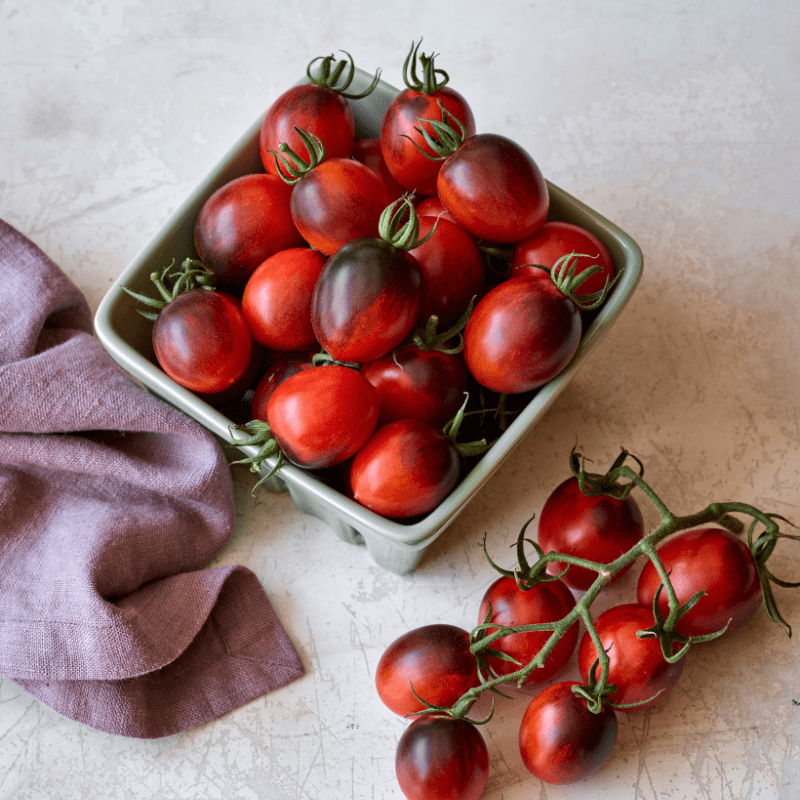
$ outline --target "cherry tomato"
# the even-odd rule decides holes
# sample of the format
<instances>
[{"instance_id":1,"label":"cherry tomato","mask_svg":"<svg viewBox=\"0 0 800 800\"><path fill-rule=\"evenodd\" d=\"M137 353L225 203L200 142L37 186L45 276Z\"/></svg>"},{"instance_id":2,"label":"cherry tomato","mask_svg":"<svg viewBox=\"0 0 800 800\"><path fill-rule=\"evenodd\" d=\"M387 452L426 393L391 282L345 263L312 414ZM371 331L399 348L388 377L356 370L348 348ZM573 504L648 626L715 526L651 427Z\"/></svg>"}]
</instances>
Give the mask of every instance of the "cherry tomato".
<instances>
[{"instance_id":1,"label":"cherry tomato","mask_svg":"<svg viewBox=\"0 0 800 800\"><path fill-rule=\"evenodd\" d=\"M652 609L636 604L623 604L611 608L603 612L594 623L610 662L608 683L616 686L618 690L607 697L610 701L622 704L638 703L652 699L652 701L632 708L618 710L631 711L646 708L665 697L679 679L684 667L684 657L672 664L664 659L659 641L655 638L639 638L636 633L651 627L654 623ZM590 671L599 654L587 631L581 640L578 655L579 668L583 680L588 681ZM600 665L594 671L595 680L600 677Z\"/></svg>"},{"instance_id":2,"label":"cherry tomato","mask_svg":"<svg viewBox=\"0 0 800 800\"><path fill-rule=\"evenodd\" d=\"M699 591L707 592L677 623L675 631L688 636L706 635L722 630L729 622L728 631L741 627L750 619L761 604L762 594L756 566L746 542L726 530L707 527L684 532L666 540L657 550L681 604L685 603ZM652 563L648 560L640 574L637 590L638 602L652 608L654 597L661 581ZM662 590L659 603L661 613L665 618L669 609L666 592Z\"/></svg>"},{"instance_id":3,"label":"cherry tomato","mask_svg":"<svg viewBox=\"0 0 800 800\"><path fill-rule=\"evenodd\" d=\"M644 536L644 521L637 503L630 494L624 501L605 495L587 496L582 493L577 478L571 477L559 485L550 495L542 508L538 522L538 542L543 551L568 554L603 564L609 563L625 553ZM572 565L562 579L572 588L585 591L597 577L597 573L584 567ZM565 562L548 563L548 572L553 575L562 573L567 566ZM626 569L616 573L615 580L625 573Z\"/></svg>"},{"instance_id":4,"label":"cherry tomato","mask_svg":"<svg viewBox=\"0 0 800 800\"><path fill-rule=\"evenodd\" d=\"M491 606L490 621L509 626L517 626L555 622L561 620L575 607L576 601L566 584L559 580L539 583L526 591L521 590L512 578L502 576L491 585L482 599L479 612L479 622L483 624ZM487 660L492 671L499 676L506 675L521 669L533 660L550 637L551 631L517 633L497 639L491 647L517 660L518 664L491 655ZM548 681L564 668L574 652L579 637L579 626L577 620L559 640L541 667L533 671L525 681L525 685L541 684ZM491 628L488 633L497 629Z\"/></svg>"},{"instance_id":5,"label":"cherry tomato","mask_svg":"<svg viewBox=\"0 0 800 800\"><path fill-rule=\"evenodd\" d=\"M482 386L499 393L515 394L538 388L562 371L570 361L578 348L582 332L580 313L576 305L558 290L546 272L539 270L541 274L507 279L491 289L475 306L464 330L464 356L470 372Z\"/></svg>"},{"instance_id":6,"label":"cherry tomato","mask_svg":"<svg viewBox=\"0 0 800 800\"><path fill-rule=\"evenodd\" d=\"M526 150L512 140L498 134L484 133L470 137L444 161L438 175L436 191L442 203L459 225L472 235L495 243L514 243L533 235L545 222L549 208L549 192L544 178L538 166Z\"/></svg>"},{"instance_id":7,"label":"cherry tomato","mask_svg":"<svg viewBox=\"0 0 800 800\"><path fill-rule=\"evenodd\" d=\"M577 275L595 265L601 266L601 270L588 278L580 287L579 294L586 295L601 291L607 282L614 279L615 269L612 258L607 248L594 234L576 224L560 221L546 221L536 233L515 245L511 266L510 277L528 273L537 268L530 265L536 265L552 268L560 258L571 253L584 254L591 257L580 258L575 266Z\"/></svg>"},{"instance_id":8,"label":"cherry tomato","mask_svg":"<svg viewBox=\"0 0 800 800\"><path fill-rule=\"evenodd\" d=\"M315 284L324 267L327 260L324 254L309 248L290 248L279 252L267 259L256 269L245 286L242 298L242 310L253 338L266 347L281 351L306 349L316 345L316 341L311 323L311 300Z\"/></svg>"},{"instance_id":9,"label":"cherry tomato","mask_svg":"<svg viewBox=\"0 0 800 800\"><path fill-rule=\"evenodd\" d=\"M422 274L414 257L379 238L366 237L353 240L343 246L330 258L315 287L312 302L312 324L317 340L335 360L358 363L369 361L384 355L400 344L413 328L417 320L422 289Z\"/></svg>"},{"instance_id":10,"label":"cherry tomato","mask_svg":"<svg viewBox=\"0 0 800 800\"><path fill-rule=\"evenodd\" d=\"M321 469L339 464L354 455L370 437L377 423L378 403L374 388L358 371L343 366L328 365L302 371L286 379L275 390L267 403L267 422L276 441L286 458L298 466L310 469Z\"/></svg>"},{"instance_id":11,"label":"cherry tomato","mask_svg":"<svg viewBox=\"0 0 800 800\"><path fill-rule=\"evenodd\" d=\"M379 660L375 673L375 684L379 697L388 708L397 714L405 716L424 710L427 706L416 697L423 698L430 706L451 707L469 690L479 684L476 659L469 650L470 637L468 632L454 625L436 623L414 629L402 635L388 646Z\"/></svg>"},{"instance_id":12,"label":"cherry tomato","mask_svg":"<svg viewBox=\"0 0 800 800\"><path fill-rule=\"evenodd\" d=\"M400 198L407 191L394 178L385 163L378 138L364 138L355 141L352 154L354 158L377 173L383 180L388 191L390 202Z\"/></svg>"},{"instance_id":13,"label":"cherry tomato","mask_svg":"<svg viewBox=\"0 0 800 800\"><path fill-rule=\"evenodd\" d=\"M252 340L237 299L225 293L203 289L194 289L177 296L160 311L153 325L152 342L157 361L167 375L181 385L195 392L216 393L228 389L240 380L250 365L252 350Z\"/></svg>"},{"instance_id":14,"label":"cherry tomato","mask_svg":"<svg viewBox=\"0 0 800 800\"><path fill-rule=\"evenodd\" d=\"M420 218L426 217L443 218L455 223L455 221L452 216L444 207L437 195L433 195L424 198L415 206L417 213Z\"/></svg>"},{"instance_id":15,"label":"cherry tomato","mask_svg":"<svg viewBox=\"0 0 800 800\"><path fill-rule=\"evenodd\" d=\"M413 721L400 738L395 757L395 769L398 782L407 800L478 800L484 792L488 779L489 763L488 750L481 734L473 724L463 719L431 715L424 715Z\"/></svg>"},{"instance_id":16,"label":"cherry tomato","mask_svg":"<svg viewBox=\"0 0 800 800\"><path fill-rule=\"evenodd\" d=\"M252 342L252 349L250 361L246 370L236 382L226 389L212 393L194 392L199 398L216 408L222 408L244 400L247 392L257 384L270 358L270 352L256 342Z\"/></svg>"},{"instance_id":17,"label":"cherry tomato","mask_svg":"<svg viewBox=\"0 0 800 800\"><path fill-rule=\"evenodd\" d=\"M573 681L565 681L548 686L534 698L524 713L520 728L519 743L522 760L529 771L544 782L552 784L567 784L582 780L598 770L608 759L616 742L618 725L613 709L606 705L597 715L589 710L585 701L571 690L577 683Z\"/></svg>"},{"instance_id":18,"label":"cherry tomato","mask_svg":"<svg viewBox=\"0 0 800 800\"><path fill-rule=\"evenodd\" d=\"M273 363L266 370L256 386L251 402L251 419L267 421L266 411L269 399L274 391L282 382L296 373L313 367L312 359L317 351L290 351L280 353Z\"/></svg>"},{"instance_id":19,"label":"cherry tomato","mask_svg":"<svg viewBox=\"0 0 800 800\"><path fill-rule=\"evenodd\" d=\"M243 287L250 276L261 263L276 252L289 248L302 246L304 242L292 219L290 207L292 188L279 178L261 173L238 177L224 185L210 196L200 209L194 231L194 242L199 256L208 269L230 284Z\"/></svg>"},{"instance_id":20,"label":"cherry tomato","mask_svg":"<svg viewBox=\"0 0 800 800\"><path fill-rule=\"evenodd\" d=\"M423 420L407 419L388 423L377 430L358 452L353 461L350 472L350 484L354 499L374 512L393 519L406 519L427 513L435 508L454 488L459 477L460 458L453 441L439 428Z\"/></svg>"}]
</instances>

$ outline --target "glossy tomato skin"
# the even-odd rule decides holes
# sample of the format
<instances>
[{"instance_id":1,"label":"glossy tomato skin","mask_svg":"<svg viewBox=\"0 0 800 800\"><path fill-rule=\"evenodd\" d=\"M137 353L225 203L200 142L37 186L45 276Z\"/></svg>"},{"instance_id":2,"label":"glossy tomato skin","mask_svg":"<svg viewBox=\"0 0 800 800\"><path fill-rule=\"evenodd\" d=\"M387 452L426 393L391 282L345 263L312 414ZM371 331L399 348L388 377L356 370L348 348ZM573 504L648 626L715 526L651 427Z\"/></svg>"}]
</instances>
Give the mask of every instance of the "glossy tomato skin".
<instances>
[{"instance_id":1,"label":"glossy tomato skin","mask_svg":"<svg viewBox=\"0 0 800 800\"><path fill-rule=\"evenodd\" d=\"M588 295L602 290L606 284L614 279L615 271L613 260L606 246L593 234L584 228L572 223L554 220L545 222L537 232L516 244L511 265L510 277L528 273L536 269L535 265L551 268L563 257L571 253L584 254L589 257L579 258L576 264L577 275L595 265L600 266L601 270L587 279L578 290L579 295Z\"/></svg>"},{"instance_id":2,"label":"glossy tomato skin","mask_svg":"<svg viewBox=\"0 0 800 800\"><path fill-rule=\"evenodd\" d=\"M435 195L437 184L437 177L443 162L429 158L424 154L435 155L418 130L424 128L434 135L430 123L419 120L442 120L442 114L438 104L440 101L448 113L456 117L465 127L467 137L473 136L476 130L473 112L464 97L454 89L446 86L430 94L407 88L397 94L388 107L382 121L380 140L384 161L397 182L406 189L421 195Z\"/></svg>"},{"instance_id":3,"label":"glossy tomato skin","mask_svg":"<svg viewBox=\"0 0 800 800\"><path fill-rule=\"evenodd\" d=\"M273 392L267 403L267 422L282 452L293 464L309 469L321 469L342 463L356 453L370 437L377 423L378 403L375 391L369 382L355 370L343 366L329 365L301 371L283 381Z\"/></svg>"},{"instance_id":4,"label":"glossy tomato skin","mask_svg":"<svg viewBox=\"0 0 800 800\"><path fill-rule=\"evenodd\" d=\"M420 316L425 321L432 315L436 315L440 321L439 331L444 330L458 321L466 311L470 302L484 294L485 276L483 257L473 238L460 227L447 219L437 219L423 217L419 219L419 238L424 238L434 229L432 236L417 247L409 251L418 262L423 274L423 289Z\"/></svg>"},{"instance_id":5,"label":"glossy tomato skin","mask_svg":"<svg viewBox=\"0 0 800 800\"><path fill-rule=\"evenodd\" d=\"M221 392L236 384L246 372L251 362L252 340L237 299L225 293L203 289L195 289L179 295L160 311L153 325L152 342L156 359L167 375L181 385L193 391L207 394Z\"/></svg>"},{"instance_id":6,"label":"glossy tomato skin","mask_svg":"<svg viewBox=\"0 0 800 800\"><path fill-rule=\"evenodd\" d=\"M613 709L607 705L597 715L588 710L585 700L575 695L571 688L578 684L573 681L563 681L544 688L532 701L526 710L521 723L519 741L522 760L529 771L544 782L558 785L574 783L589 776L602 767L609 757L616 742L618 725Z\"/></svg>"},{"instance_id":7,"label":"glossy tomato skin","mask_svg":"<svg viewBox=\"0 0 800 800\"><path fill-rule=\"evenodd\" d=\"M651 608L633 603L615 606L603 612L594 623L604 648L607 652L610 660L608 683L616 686L618 690L607 697L610 701L620 704L644 703L636 707L618 709L623 712L641 710L663 700L677 682L683 671L685 658L671 664L664 659L658 638L639 638L636 632L653 627L654 620ZM578 654L579 669L583 680L588 681L589 673L599 655L587 631L581 639ZM599 664L594 673L595 680L600 678Z\"/></svg>"},{"instance_id":8,"label":"glossy tomato skin","mask_svg":"<svg viewBox=\"0 0 800 800\"><path fill-rule=\"evenodd\" d=\"M455 221L450 213L444 207L437 195L431 195L420 200L415 206L417 213L420 218L426 217L443 218L455 223Z\"/></svg>"},{"instance_id":9,"label":"glossy tomato skin","mask_svg":"<svg viewBox=\"0 0 800 800\"><path fill-rule=\"evenodd\" d=\"M316 342L311 322L311 303L314 287L327 261L324 254L309 248L290 248L279 252L264 261L254 272L245 286L242 298L242 310L253 338L265 347L280 351L299 350L312 347Z\"/></svg>"},{"instance_id":10,"label":"glossy tomato skin","mask_svg":"<svg viewBox=\"0 0 800 800\"><path fill-rule=\"evenodd\" d=\"M414 693L430 705L449 707L456 703L463 694L479 684L476 659L469 650L470 637L468 632L454 625L435 623L408 631L389 645L380 658L375 673L375 684L379 697L388 708L398 715L405 716L424 710L426 706L415 697Z\"/></svg>"},{"instance_id":11,"label":"glossy tomato skin","mask_svg":"<svg viewBox=\"0 0 800 800\"><path fill-rule=\"evenodd\" d=\"M380 176L387 188L390 203L398 199L407 191L394 178L387 166L383 157L379 138L366 138L355 140L352 156L357 160L374 171Z\"/></svg>"},{"instance_id":12,"label":"glossy tomato skin","mask_svg":"<svg viewBox=\"0 0 800 800\"><path fill-rule=\"evenodd\" d=\"M302 156L305 152L303 141L295 130L295 125L319 138L324 142L326 158L346 158L351 155L355 136L355 122L351 107L342 95L330 89L310 83L290 88L275 100L264 116L259 137L259 145L262 163L268 174L279 176L282 171L276 163L274 153L282 143L288 144L291 149Z\"/></svg>"},{"instance_id":13,"label":"glossy tomato skin","mask_svg":"<svg viewBox=\"0 0 800 800\"><path fill-rule=\"evenodd\" d=\"M644 536L644 521L637 502L630 494L624 501L604 495L588 497L581 492L578 480L573 476L560 484L547 499L541 511L538 522L538 542L543 551L569 554L606 565L631 549ZM562 579L574 589L585 591L597 577L597 573L584 567L572 565ZM548 563L548 572L553 575L560 574L568 565L563 562ZM626 572L627 568L616 573L615 580Z\"/></svg>"},{"instance_id":14,"label":"glossy tomato skin","mask_svg":"<svg viewBox=\"0 0 800 800\"><path fill-rule=\"evenodd\" d=\"M707 635L721 630L729 623L727 631L732 631L744 625L754 614L762 603L762 594L755 564L745 541L724 529L707 527L684 532L668 539L658 547L657 551L667 571L680 603L683 604L699 591L707 592L677 623L675 631L688 636ZM651 608L660 580L652 562L648 561L640 574L637 589L637 601ZM665 618L669 610L666 592L662 591L659 606L662 614Z\"/></svg>"},{"instance_id":15,"label":"glossy tomato skin","mask_svg":"<svg viewBox=\"0 0 800 800\"><path fill-rule=\"evenodd\" d=\"M466 720L443 716L423 715L411 723L399 740L395 758L395 769L398 782L407 800L479 800L485 789L488 779L489 761L487 745L476 726Z\"/></svg>"},{"instance_id":16,"label":"glossy tomato skin","mask_svg":"<svg viewBox=\"0 0 800 800\"><path fill-rule=\"evenodd\" d=\"M355 500L376 513L392 519L406 519L431 512L452 490L458 481L460 462L459 455L451 439L438 428L423 420L407 419L389 423L377 429L373 435L356 454L350 470L350 486Z\"/></svg>"},{"instance_id":17,"label":"glossy tomato skin","mask_svg":"<svg viewBox=\"0 0 800 800\"><path fill-rule=\"evenodd\" d=\"M342 246L356 238L378 236L380 216L390 201L388 190L379 175L359 161L348 159L327 159L309 171L294 185L290 205L292 218L299 232L311 246L327 255L331 255Z\"/></svg>"},{"instance_id":18,"label":"glossy tomato skin","mask_svg":"<svg viewBox=\"0 0 800 800\"><path fill-rule=\"evenodd\" d=\"M571 360L579 345L582 332L582 322L576 305L556 288L548 274L540 270L541 275L524 276L503 281L484 295L475 306L464 331L464 356L470 372L480 384L493 391L510 394L525 392L539 387L561 372Z\"/></svg>"},{"instance_id":19,"label":"glossy tomato skin","mask_svg":"<svg viewBox=\"0 0 800 800\"><path fill-rule=\"evenodd\" d=\"M281 352L260 378L255 388L251 403L251 419L267 422L267 406L269 399L276 388L286 379L299 372L313 367L313 357L318 350L308 351L293 351Z\"/></svg>"},{"instance_id":20,"label":"glossy tomato skin","mask_svg":"<svg viewBox=\"0 0 800 800\"><path fill-rule=\"evenodd\" d=\"M226 282L242 288L252 273L267 258L280 250L302 246L304 242L292 219L290 207L292 188L278 177L261 174L251 174L232 180L213 193L202 206L195 224L194 241L198 254L205 266Z\"/></svg>"},{"instance_id":21,"label":"glossy tomato skin","mask_svg":"<svg viewBox=\"0 0 800 800\"><path fill-rule=\"evenodd\" d=\"M539 583L527 591L522 591L512 578L501 576L489 587L481 602L479 612L479 624L484 622L491 606L491 622L511 626L547 623L561 620L575 607L576 601L566 584L559 580ZM488 657L488 664L496 675L501 676L517 671L532 661L550 638L551 631L518 633L500 638L492 644L492 648L518 660L518 664L494 657ZM543 666L533 671L525 681L528 686L547 682L565 667L575 650L579 634L579 626L577 620L559 640L547 658Z\"/></svg>"},{"instance_id":22,"label":"glossy tomato skin","mask_svg":"<svg viewBox=\"0 0 800 800\"><path fill-rule=\"evenodd\" d=\"M545 223L549 207L549 194L546 182L538 166L526 150L512 140L498 134L484 133L471 137L444 162L437 178L436 192L444 206L460 226L476 237L497 243L514 243L532 235Z\"/></svg>"},{"instance_id":23,"label":"glossy tomato skin","mask_svg":"<svg viewBox=\"0 0 800 800\"><path fill-rule=\"evenodd\" d=\"M379 238L366 237L350 241L335 252L328 262L316 284L312 301L312 325L317 339L324 349L337 360L358 363L369 361L384 355L400 344L413 328L418 318L422 287L422 273L414 257Z\"/></svg>"}]
</instances>

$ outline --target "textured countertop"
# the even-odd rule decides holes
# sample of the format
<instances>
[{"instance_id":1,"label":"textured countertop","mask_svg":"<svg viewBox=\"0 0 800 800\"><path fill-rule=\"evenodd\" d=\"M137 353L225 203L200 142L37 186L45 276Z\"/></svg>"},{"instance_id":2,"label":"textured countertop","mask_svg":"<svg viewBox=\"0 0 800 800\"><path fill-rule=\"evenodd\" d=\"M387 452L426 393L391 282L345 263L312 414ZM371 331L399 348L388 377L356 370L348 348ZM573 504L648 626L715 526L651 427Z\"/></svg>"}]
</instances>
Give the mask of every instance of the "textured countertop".
<instances>
[{"instance_id":1,"label":"textured countertop","mask_svg":"<svg viewBox=\"0 0 800 800\"><path fill-rule=\"evenodd\" d=\"M0 798L79 800L190 798L385 800L402 797L393 772L394 748L405 724L382 706L371 687L373 671L385 646L409 628L438 621L474 627L480 598L494 576L480 549L484 534L496 560L512 563L510 546L523 523L566 475L569 451L576 444L601 467L625 447L643 460L650 483L677 513L690 513L713 501L739 500L800 521L800 206L800 48L800 6L776 0L653 4L633 0L433 4L412 0L391 14L374 3L187 2L2 0L0 15L0 216L32 239L66 270L95 309L113 281L243 132L315 57L345 48L365 71L382 67L385 80L398 86L407 49L419 36L473 107L479 129L513 136L531 152L545 176L619 225L639 243L646 261L641 285L618 321L573 382L470 506L434 544L415 573L400 577L375 566L365 548L341 542L318 520L300 513L286 494L252 493L253 475L235 467L238 526L219 563L245 563L259 575L307 669L305 677L204 726L171 738L146 742L102 734L69 721L29 697L9 680L0 680ZM616 752L597 776L572 787L544 786L525 771L517 750L517 729L526 700L498 701L494 720L483 729L492 762L485 800L556 798L759 800L800 797L800 645L760 615L753 623L722 640L691 650L679 686L655 708L622 716ZM779 575L800 580L800 548L786 541L771 562ZM800 629L800 591L776 590L786 620ZM632 597L633 576L609 592L604 604Z\"/></svg>"}]
</instances>

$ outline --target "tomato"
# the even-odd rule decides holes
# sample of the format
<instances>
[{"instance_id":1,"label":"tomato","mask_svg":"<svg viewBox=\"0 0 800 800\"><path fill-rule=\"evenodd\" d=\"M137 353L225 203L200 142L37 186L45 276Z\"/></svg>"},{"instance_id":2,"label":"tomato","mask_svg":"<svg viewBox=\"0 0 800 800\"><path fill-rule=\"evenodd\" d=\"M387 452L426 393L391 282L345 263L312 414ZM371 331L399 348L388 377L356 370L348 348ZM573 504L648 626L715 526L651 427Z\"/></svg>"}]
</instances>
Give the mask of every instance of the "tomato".
<instances>
[{"instance_id":1,"label":"tomato","mask_svg":"<svg viewBox=\"0 0 800 800\"><path fill-rule=\"evenodd\" d=\"M491 607L491 622L509 626L518 626L561 621L575 606L576 601L566 584L559 580L539 583L526 591L521 590L512 578L503 576L497 579L485 593L480 605L479 622L484 623ZM497 639L490 647L516 659L518 664L493 656L487 657L488 664L494 673L499 676L510 674L529 664L538 654L551 635L551 631L517 633ZM577 620L559 640L541 667L533 671L525 680L525 686L547 682L565 667L574 652L579 637L579 626ZM495 628L489 628L488 633L494 632Z\"/></svg>"},{"instance_id":2,"label":"tomato","mask_svg":"<svg viewBox=\"0 0 800 800\"><path fill-rule=\"evenodd\" d=\"M266 260L256 269L245 286L242 298L242 311L254 339L266 347L281 351L305 349L317 345L311 322L311 300L315 284L324 267L327 260L324 254L309 248L291 248L275 254Z\"/></svg>"},{"instance_id":3,"label":"tomato","mask_svg":"<svg viewBox=\"0 0 800 800\"><path fill-rule=\"evenodd\" d=\"M417 320L422 289L422 276L419 266L413 256L382 239L368 237L351 240L333 254L319 278L312 298L312 324L317 340L335 360L358 363L369 361L384 355L400 344L411 331Z\"/></svg>"},{"instance_id":4,"label":"tomato","mask_svg":"<svg viewBox=\"0 0 800 800\"><path fill-rule=\"evenodd\" d=\"M479 684L476 659L470 651L470 636L468 632L454 625L436 623L414 629L402 635L389 645L380 658L375 673L375 684L379 697L388 708L397 714L405 716L424 710L427 706L416 697L423 698L430 706L451 707L468 691Z\"/></svg>"},{"instance_id":5,"label":"tomato","mask_svg":"<svg viewBox=\"0 0 800 800\"><path fill-rule=\"evenodd\" d=\"M576 271L577 275L595 265L599 266L601 270L588 278L581 285L579 291L582 296L601 291L607 283L615 278L615 269L612 258L607 248L594 234L576 224L560 221L547 221L533 235L516 244L511 265L510 278L536 269L535 265L553 268L560 258L572 253L589 255L577 260Z\"/></svg>"},{"instance_id":6,"label":"tomato","mask_svg":"<svg viewBox=\"0 0 800 800\"><path fill-rule=\"evenodd\" d=\"M394 351L362 365L361 372L377 390L380 405L379 426L395 420L414 418L425 420L440 428L455 416L463 402L469 379L469 375L461 353L448 353L435 350L425 350L414 344L407 344Z\"/></svg>"},{"instance_id":7,"label":"tomato","mask_svg":"<svg viewBox=\"0 0 800 800\"><path fill-rule=\"evenodd\" d=\"M442 203L459 225L472 235L495 243L514 243L533 235L545 222L549 208L549 194L546 182L538 166L526 150L512 140L498 134L484 133L470 137L444 161L438 175L436 191Z\"/></svg>"},{"instance_id":8,"label":"tomato","mask_svg":"<svg viewBox=\"0 0 800 800\"><path fill-rule=\"evenodd\" d=\"M755 564L746 542L726 530L706 527L680 533L666 540L657 550L681 605L702 590L707 593L678 621L675 630L679 633L688 636L708 635L721 630L728 624L728 632L741 627L752 617L762 603L762 592ZM648 560L640 574L637 589L637 602L651 607L661 581L652 563ZM669 610L666 592L662 590L659 601L660 612L665 618Z\"/></svg>"},{"instance_id":9,"label":"tomato","mask_svg":"<svg viewBox=\"0 0 800 800\"><path fill-rule=\"evenodd\" d=\"M413 721L400 738L395 757L395 769L398 782L407 800L478 800L484 792L488 779L489 763L488 750L481 734L475 725L463 719L431 715L424 715Z\"/></svg>"},{"instance_id":10,"label":"tomato","mask_svg":"<svg viewBox=\"0 0 800 800\"><path fill-rule=\"evenodd\" d=\"M396 95L388 107L382 120L380 139L382 153L388 169L400 185L418 194L429 195L436 193L437 178L442 162L428 157L435 155L422 134L422 129L435 137L435 132L428 120L441 120L442 114L439 103L464 126L467 136L474 135L476 129L473 112L464 97L446 84L449 79L443 71L435 69L432 56L420 54L423 67L423 75L421 79L416 76L417 56L421 39L411 50L404 66L404 81L407 87Z\"/></svg>"},{"instance_id":11,"label":"tomato","mask_svg":"<svg viewBox=\"0 0 800 800\"><path fill-rule=\"evenodd\" d=\"M240 378L227 389L212 393L194 392L199 398L216 408L220 408L231 405L240 401L246 401L247 392L255 386L263 373L270 356L269 351L264 348L256 342L252 342L252 348L251 357L247 368Z\"/></svg>"},{"instance_id":12,"label":"tomato","mask_svg":"<svg viewBox=\"0 0 800 800\"><path fill-rule=\"evenodd\" d=\"M608 683L616 686L618 690L608 696L608 700L621 704L638 703L652 699L652 701L623 711L631 711L646 708L665 697L679 679L684 667L683 657L672 665L664 659L660 642L656 637L639 638L636 633L654 625L654 618L651 608L636 604L623 604L611 608L602 613L593 623L610 660ZM583 680L588 682L590 670L599 655L587 631L581 640L578 655L579 668ZM600 676L599 664L593 673L596 681Z\"/></svg>"},{"instance_id":13,"label":"tomato","mask_svg":"<svg viewBox=\"0 0 800 800\"><path fill-rule=\"evenodd\" d=\"M278 177L261 174L252 174L237 178L223 185L206 200L199 213L194 227L194 243L200 258L206 267L225 281L236 286L244 286L250 276L261 263L276 252L289 248L302 246L304 242L292 219L290 207L292 188Z\"/></svg>"},{"instance_id":14,"label":"tomato","mask_svg":"<svg viewBox=\"0 0 800 800\"><path fill-rule=\"evenodd\" d=\"M398 199L407 191L394 178L386 165L380 146L380 138L365 138L356 140L353 147L352 157L377 173L385 183L391 201Z\"/></svg>"},{"instance_id":15,"label":"tomato","mask_svg":"<svg viewBox=\"0 0 800 800\"><path fill-rule=\"evenodd\" d=\"M460 458L453 440L439 428L423 420L407 419L389 423L377 429L355 456L350 471L350 484L354 499L374 512L393 519L406 519L427 513L435 508L450 493L457 483L460 467Z\"/></svg>"},{"instance_id":16,"label":"tomato","mask_svg":"<svg viewBox=\"0 0 800 800\"><path fill-rule=\"evenodd\" d=\"M419 238L424 239L432 229L431 237L409 251L419 264L423 275L423 289L420 316L424 321L435 314L443 325L449 326L457 322L468 308L470 301L483 294L485 278L483 258L473 238L457 225L447 219L436 219L421 217L419 221Z\"/></svg>"},{"instance_id":17,"label":"tomato","mask_svg":"<svg viewBox=\"0 0 800 800\"><path fill-rule=\"evenodd\" d=\"M419 218L427 217L442 218L450 221L455 222L452 216L444 207L437 195L432 195L425 198L415 205Z\"/></svg>"},{"instance_id":18,"label":"tomato","mask_svg":"<svg viewBox=\"0 0 800 800\"><path fill-rule=\"evenodd\" d=\"M265 421L267 420L266 412L269 399L274 391L282 382L296 373L313 367L313 357L317 351L291 351L280 353L273 363L266 370L256 386L251 402L251 419Z\"/></svg>"},{"instance_id":19,"label":"tomato","mask_svg":"<svg viewBox=\"0 0 800 800\"><path fill-rule=\"evenodd\" d=\"M475 306L464 330L464 356L470 372L480 384L495 392L511 394L529 391L539 387L561 372L571 360L579 345L582 332L580 313L576 305L558 290L546 272L539 270L541 274L507 279L491 289Z\"/></svg>"},{"instance_id":20,"label":"tomato","mask_svg":"<svg viewBox=\"0 0 800 800\"><path fill-rule=\"evenodd\" d=\"M310 469L321 469L339 464L354 455L370 437L377 423L378 403L374 388L359 372L344 366L327 365L301 371L283 381L274 391L267 404L267 422L280 449L289 460L298 466Z\"/></svg>"},{"instance_id":21,"label":"tomato","mask_svg":"<svg viewBox=\"0 0 800 800\"><path fill-rule=\"evenodd\" d=\"M541 511L538 522L538 543L545 552L563 553L604 564L609 563L630 550L644 536L644 521L636 500L630 495L624 500L605 495L587 496L582 493L577 478L571 477L563 482L550 494ZM584 567L572 565L562 579L572 588L585 591L597 577L597 573ZM553 575L562 573L567 566L566 562L553 562L548 565L548 572ZM625 573L629 567L618 572L615 580Z\"/></svg>"},{"instance_id":22,"label":"tomato","mask_svg":"<svg viewBox=\"0 0 800 800\"><path fill-rule=\"evenodd\" d=\"M158 363L167 375L181 385L195 392L216 393L228 389L240 380L249 367L252 353L252 340L237 299L221 292L204 289L195 289L179 295L168 303L159 313L153 325L152 336L153 349Z\"/></svg>"},{"instance_id":23,"label":"tomato","mask_svg":"<svg viewBox=\"0 0 800 800\"><path fill-rule=\"evenodd\" d=\"M582 780L598 770L608 759L616 742L618 725L613 709L605 705L597 715L589 710L585 700L574 693L571 688L579 684L573 681L563 681L545 688L531 701L522 718L519 737L519 743L522 760L529 771L544 782L552 784L567 784Z\"/></svg>"}]
</instances>

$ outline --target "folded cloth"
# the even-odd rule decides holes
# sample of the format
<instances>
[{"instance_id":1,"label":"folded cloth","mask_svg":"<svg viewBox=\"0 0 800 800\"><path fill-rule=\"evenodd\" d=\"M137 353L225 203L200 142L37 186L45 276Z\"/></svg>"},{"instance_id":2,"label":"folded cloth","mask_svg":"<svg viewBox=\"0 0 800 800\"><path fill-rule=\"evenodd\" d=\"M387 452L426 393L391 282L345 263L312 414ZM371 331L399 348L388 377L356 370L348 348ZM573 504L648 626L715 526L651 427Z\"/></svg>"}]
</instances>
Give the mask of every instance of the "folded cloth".
<instances>
[{"instance_id":1,"label":"folded cloth","mask_svg":"<svg viewBox=\"0 0 800 800\"><path fill-rule=\"evenodd\" d=\"M257 577L242 566L208 567L230 538L235 518L231 476L220 445L207 430L136 385L93 338L88 304L70 279L33 243L0 219L0 673L61 714L99 730L132 737L153 738L175 734L216 717L299 677L304 670Z\"/></svg>"}]
</instances>

